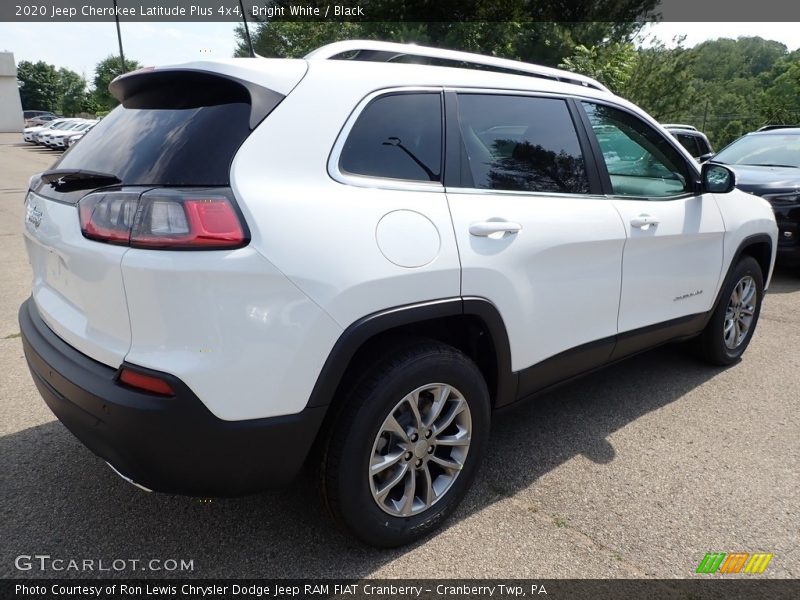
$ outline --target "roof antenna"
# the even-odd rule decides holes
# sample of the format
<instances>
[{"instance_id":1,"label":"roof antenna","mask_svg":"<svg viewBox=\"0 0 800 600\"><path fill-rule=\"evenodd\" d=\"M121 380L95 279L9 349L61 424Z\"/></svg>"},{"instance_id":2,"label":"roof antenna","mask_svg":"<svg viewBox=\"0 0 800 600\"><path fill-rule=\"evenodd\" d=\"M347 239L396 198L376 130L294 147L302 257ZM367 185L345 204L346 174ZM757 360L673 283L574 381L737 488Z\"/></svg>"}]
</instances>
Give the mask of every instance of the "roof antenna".
<instances>
[{"instance_id":1,"label":"roof antenna","mask_svg":"<svg viewBox=\"0 0 800 600\"><path fill-rule=\"evenodd\" d=\"M251 58L256 58L257 56L255 52L250 34L245 11L242 0L239 1L240 8L242 12L242 16L245 32L249 48Z\"/></svg>"}]
</instances>

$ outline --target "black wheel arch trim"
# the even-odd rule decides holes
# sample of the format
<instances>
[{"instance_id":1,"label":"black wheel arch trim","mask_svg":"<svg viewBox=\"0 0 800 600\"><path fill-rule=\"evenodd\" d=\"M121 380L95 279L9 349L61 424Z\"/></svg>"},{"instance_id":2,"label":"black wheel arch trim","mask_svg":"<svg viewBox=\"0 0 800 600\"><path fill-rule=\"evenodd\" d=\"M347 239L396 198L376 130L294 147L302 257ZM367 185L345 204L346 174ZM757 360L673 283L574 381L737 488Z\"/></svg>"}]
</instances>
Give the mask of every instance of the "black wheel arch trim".
<instances>
[{"instance_id":1,"label":"black wheel arch trim","mask_svg":"<svg viewBox=\"0 0 800 600\"><path fill-rule=\"evenodd\" d=\"M769 275L769 270L774 266L773 253L773 245L772 238L767 233L760 233L745 237L740 243L729 264L724 276L720 282L718 293L714 303L709 313L709 318L717 308L722 298L722 293L730 275L735 268L745 251L749 247L757 244L766 243L769 249L769 257L770 263L766 272L762 273L765 284ZM756 258L760 265L760 261Z\"/></svg>"},{"instance_id":2,"label":"black wheel arch trim","mask_svg":"<svg viewBox=\"0 0 800 600\"><path fill-rule=\"evenodd\" d=\"M511 370L511 354L507 331L498 309L488 299L476 297L455 297L404 305L376 312L361 318L349 325L338 338L322 368L309 398L308 407L326 406L331 403L350 363L360 348L372 338L393 329L433 319L466 315L480 319L490 335L496 360L496 387L492 394L495 406L506 405L516 399L518 375Z\"/></svg>"},{"instance_id":3,"label":"black wheel arch trim","mask_svg":"<svg viewBox=\"0 0 800 600\"><path fill-rule=\"evenodd\" d=\"M770 253L770 262L772 259L773 241L770 235L765 233L760 233L745 237L740 243L729 266L728 273L733 268L734 268L744 251L746 249L750 246L761 243L765 243L768 245ZM770 273L763 273L765 280ZM772 266L772 262L769 265Z\"/></svg>"}]
</instances>

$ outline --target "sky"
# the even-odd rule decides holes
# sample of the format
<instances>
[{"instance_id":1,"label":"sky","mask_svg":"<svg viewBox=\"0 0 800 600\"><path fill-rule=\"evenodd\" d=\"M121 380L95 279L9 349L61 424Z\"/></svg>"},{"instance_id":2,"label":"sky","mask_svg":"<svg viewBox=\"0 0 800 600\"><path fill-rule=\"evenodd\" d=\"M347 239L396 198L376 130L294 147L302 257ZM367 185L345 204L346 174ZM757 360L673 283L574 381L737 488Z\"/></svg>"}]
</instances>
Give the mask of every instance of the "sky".
<instances>
[{"instance_id":1,"label":"sky","mask_svg":"<svg viewBox=\"0 0 800 600\"><path fill-rule=\"evenodd\" d=\"M0 49L13 52L17 62L42 60L58 67L65 67L85 76L90 83L94 75L94 66L106 56L119 52L114 22L99 23L0 23ZM201 22L181 23L122 23L121 28L126 58L135 59L145 66L180 63L203 58L227 58L232 56L236 44L233 31L237 23L226 22L210 23ZM800 47L800 36L797 23L691 23L670 22L647 25L645 31L669 44L675 36L686 35L685 46L692 46L706 40L722 37L757 36L782 42L792 51Z\"/></svg>"}]
</instances>

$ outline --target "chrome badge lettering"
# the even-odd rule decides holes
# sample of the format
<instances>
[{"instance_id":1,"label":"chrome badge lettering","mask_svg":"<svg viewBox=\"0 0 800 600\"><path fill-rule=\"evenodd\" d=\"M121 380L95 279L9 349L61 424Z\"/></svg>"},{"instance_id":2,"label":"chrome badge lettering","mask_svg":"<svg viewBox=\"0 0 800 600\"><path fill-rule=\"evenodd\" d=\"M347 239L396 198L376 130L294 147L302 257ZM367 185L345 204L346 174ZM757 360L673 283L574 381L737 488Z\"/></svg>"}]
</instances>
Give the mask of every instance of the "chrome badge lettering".
<instances>
[{"instance_id":1,"label":"chrome badge lettering","mask_svg":"<svg viewBox=\"0 0 800 600\"><path fill-rule=\"evenodd\" d=\"M37 229L40 225L42 220L43 214L36 206L32 204L28 204L26 210L26 221L33 225Z\"/></svg>"},{"instance_id":2,"label":"chrome badge lettering","mask_svg":"<svg viewBox=\"0 0 800 600\"><path fill-rule=\"evenodd\" d=\"M700 295L703 293L703 290L696 290L696 291L685 294L675 297L673 301L678 301Z\"/></svg>"}]
</instances>

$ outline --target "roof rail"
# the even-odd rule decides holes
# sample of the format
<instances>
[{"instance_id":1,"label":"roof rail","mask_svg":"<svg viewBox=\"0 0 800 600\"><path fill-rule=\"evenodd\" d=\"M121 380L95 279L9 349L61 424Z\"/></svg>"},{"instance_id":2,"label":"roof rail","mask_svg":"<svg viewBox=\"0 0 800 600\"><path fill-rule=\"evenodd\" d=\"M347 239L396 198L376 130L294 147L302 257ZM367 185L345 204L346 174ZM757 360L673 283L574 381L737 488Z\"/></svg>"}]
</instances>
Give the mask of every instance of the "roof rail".
<instances>
[{"instance_id":1,"label":"roof rail","mask_svg":"<svg viewBox=\"0 0 800 600\"><path fill-rule=\"evenodd\" d=\"M791 128L800 128L800 125L767 125L757 129L757 132L768 131L780 129Z\"/></svg>"},{"instance_id":2,"label":"roof rail","mask_svg":"<svg viewBox=\"0 0 800 600\"><path fill-rule=\"evenodd\" d=\"M687 124L667 123L662 125L666 130L671 128L676 129L683 129L695 131L699 131L695 126Z\"/></svg>"},{"instance_id":3,"label":"roof rail","mask_svg":"<svg viewBox=\"0 0 800 600\"><path fill-rule=\"evenodd\" d=\"M355 59L390 62L404 56L414 56L447 60L513 71L519 74L534 76L587 87L606 92L610 92L607 87L592 78L566 71L524 62L465 52L416 45L366 40L348 40L328 44L310 52L304 58L308 60L322 60L331 59L344 53L353 52L357 53Z\"/></svg>"}]
</instances>

